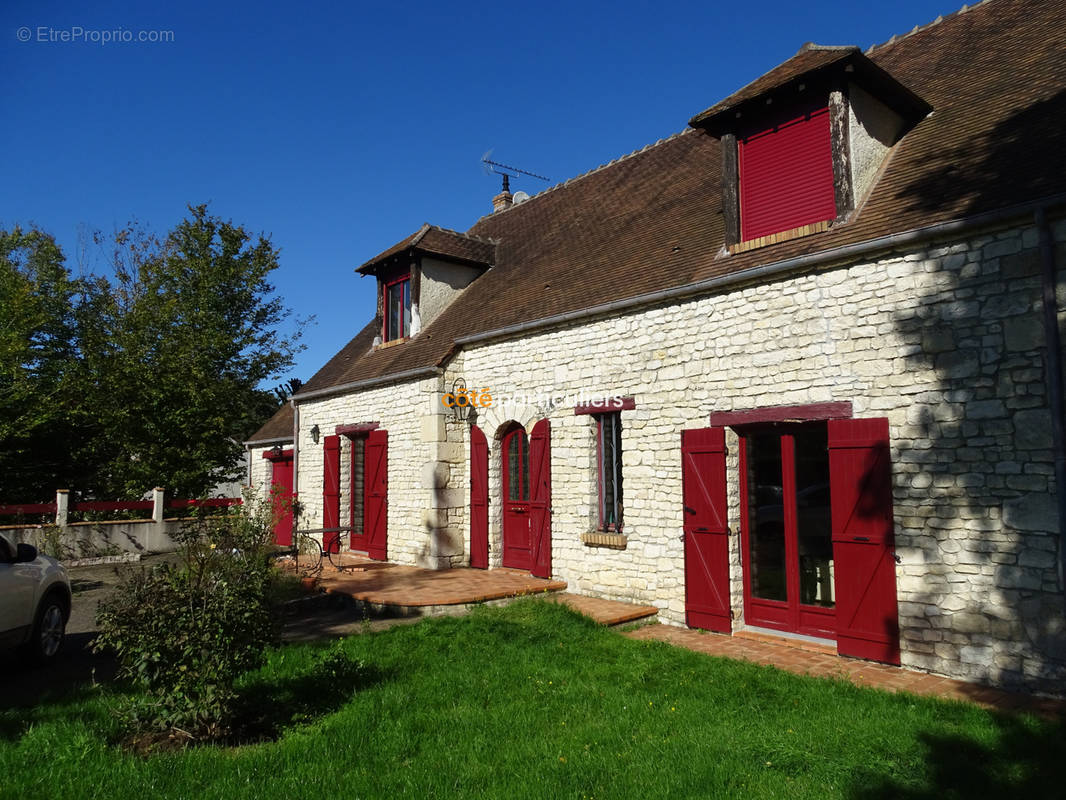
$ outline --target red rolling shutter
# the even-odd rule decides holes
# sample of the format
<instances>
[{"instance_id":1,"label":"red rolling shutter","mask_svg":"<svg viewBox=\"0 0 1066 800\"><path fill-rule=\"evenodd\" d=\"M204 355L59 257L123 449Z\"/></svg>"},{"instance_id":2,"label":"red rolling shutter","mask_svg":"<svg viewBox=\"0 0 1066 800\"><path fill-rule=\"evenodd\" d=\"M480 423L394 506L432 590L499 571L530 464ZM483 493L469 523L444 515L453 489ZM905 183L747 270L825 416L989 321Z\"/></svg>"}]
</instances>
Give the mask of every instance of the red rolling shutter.
<instances>
[{"instance_id":1,"label":"red rolling shutter","mask_svg":"<svg viewBox=\"0 0 1066 800\"><path fill-rule=\"evenodd\" d=\"M488 448L486 436L478 426L472 425L470 429L470 566L484 569L488 567Z\"/></svg>"},{"instance_id":2,"label":"red rolling shutter","mask_svg":"<svg viewBox=\"0 0 1066 800\"><path fill-rule=\"evenodd\" d=\"M530 481L530 538L532 553L531 573L536 577L551 578L551 514L550 423L548 419L542 419L534 425L530 437L530 454L529 459Z\"/></svg>"},{"instance_id":3,"label":"red rolling shutter","mask_svg":"<svg viewBox=\"0 0 1066 800\"><path fill-rule=\"evenodd\" d=\"M726 455L724 428L715 427L682 431L683 529L685 564L686 619L688 626L726 633L731 633L731 619L729 581L729 531L727 522Z\"/></svg>"},{"instance_id":4,"label":"red rolling shutter","mask_svg":"<svg viewBox=\"0 0 1066 800\"><path fill-rule=\"evenodd\" d=\"M828 421L828 435L838 652L845 655L895 664L900 664L899 632L895 571L891 473L888 420L883 418L832 420Z\"/></svg>"},{"instance_id":5,"label":"red rolling shutter","mask_svg":"<svg viewBox=\"0 0 1066 800\"><path fill-rule=\"evenodd\" d=\"M367 540L368 556L373 559L385 561L387 553L388 459L388 433L383 430L373 430L368 435L365 447L364 500L364 530Z\"/></svg>"},{"instance_id":6,"label":"red rolling shutter","mask_svg":"<svg viewBox=\"0 0 1066 800\"><path fill-rule=\"evenodd\" d=\"M336 435L327 435L323 440L324 463L323 470L323 528L330 529L339 528L340 510L340 478L339 474L340 456L340 437ZM323 536L323 549L334 553L339 552L339 532L325 532Z\"/></svg>"},{"instance_id":7,"label":"red rolling shutter","mask_svg":"<svg viewBox=\"0 0 1066 800\"><path fill-rule=\"evenodd\" d=\"M793 229L806 224L834 219L836 215L829 109L823 106L792 116L786 121L738 140L738 156L741 235L742 241Z\"/></svg>"}]
</instances>

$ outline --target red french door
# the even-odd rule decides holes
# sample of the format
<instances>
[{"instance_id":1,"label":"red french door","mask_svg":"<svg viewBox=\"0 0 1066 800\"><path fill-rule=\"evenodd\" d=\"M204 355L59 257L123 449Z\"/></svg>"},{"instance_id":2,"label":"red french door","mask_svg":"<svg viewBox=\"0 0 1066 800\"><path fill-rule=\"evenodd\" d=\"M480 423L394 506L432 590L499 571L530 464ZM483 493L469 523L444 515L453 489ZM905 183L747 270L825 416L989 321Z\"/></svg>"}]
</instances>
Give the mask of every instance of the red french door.
<instances>
[{"instance_id":1,"label":"red french door","mask_svg":"<svg viewBox=\"0 0 1066 800\"><path fill-rule=\"evenodd\" d=\"M278 457L271 458L272 475L271 479L275 544L288 547L292 544L293 514L292 510L294 461L292 450L286 450Z\"/></svg>"},{"instance_id":2,"label":"red french door","mask_svg":"<svg viewBox=\"0 0 1066 800\"><path fill-rule=\"evenodd\" d=\"M745 620L747 624L826 638L836 638L837 631L829 449L825 422L749 429L741 434L740 458L742 543L744 574Z\"/></svg>"},{"instance_id":3,"label":"red french door","mask_svg":"<svg viewBox=\"0 0 1066 800\"><path fill-rule=\"evenodd\" d=\"M524 428L518 426L505 435L502 446L503 543L502 566L525 570L532 569L532 556L530 524L529 442Z\"/></svg>"}]
</instances>

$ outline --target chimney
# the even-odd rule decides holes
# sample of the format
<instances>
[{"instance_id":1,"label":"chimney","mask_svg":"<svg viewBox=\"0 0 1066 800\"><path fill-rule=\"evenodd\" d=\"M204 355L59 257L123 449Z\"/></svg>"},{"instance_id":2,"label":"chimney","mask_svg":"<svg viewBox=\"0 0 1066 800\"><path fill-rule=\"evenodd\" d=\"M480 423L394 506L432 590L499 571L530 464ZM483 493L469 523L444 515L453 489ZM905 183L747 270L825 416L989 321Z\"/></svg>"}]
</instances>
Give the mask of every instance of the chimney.
<instances>
[{"instance_id":1,"label":"chimney","mask_svg":"<svg viewBox=\"0 0 1066 800\"><path fill-rule=\"evenodd\" d=\"M503 191L492 199L494 212L502 211L512 206L513 204L512 194L507 191Z\"/></svg>"},{"instance_id":2,"label":"chimney","mask_svg":"<svg viewBox=\"0 0 1066 800\"><path fill-rule=\"evenodd\" d=\"M503 173L502 178L502 189L501 193L495 196L492 201L494 213L504 210L513 204L513 196L509 189L509 176Z\"/></svg>"}]
</instances>

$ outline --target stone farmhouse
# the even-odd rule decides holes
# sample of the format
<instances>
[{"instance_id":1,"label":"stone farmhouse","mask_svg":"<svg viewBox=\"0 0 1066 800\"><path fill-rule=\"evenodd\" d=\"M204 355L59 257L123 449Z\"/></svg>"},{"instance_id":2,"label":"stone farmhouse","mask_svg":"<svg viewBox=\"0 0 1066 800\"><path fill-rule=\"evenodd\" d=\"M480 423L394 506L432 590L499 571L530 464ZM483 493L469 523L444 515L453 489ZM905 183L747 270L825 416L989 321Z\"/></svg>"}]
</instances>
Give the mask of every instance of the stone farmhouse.
<instances>
[{"instance_id":1,"label":"stone farmhouse","mask_svg":"<svg viewBox=\"0 0 1066 800\"><path fill-rule=\"evenodd\" d=\"M1005 686L1062 692L1066 675L1062 338L1066 261L1066 1L987 0L868 49L808 44L776 68L693 117L682 131L531 197L498 194L493 211L463 233L425 224L357 269L379 287L367 324L248 442L250 483L265 490L274 482L299 495L303 527L325 529L324 545L431 568L511 568L565 580L576 593L656 605L662 622L726 633L747 629L832 642L841 654ZM277 529L280 542L291 536L291 520Z\"/></svg>"}]
</instances>

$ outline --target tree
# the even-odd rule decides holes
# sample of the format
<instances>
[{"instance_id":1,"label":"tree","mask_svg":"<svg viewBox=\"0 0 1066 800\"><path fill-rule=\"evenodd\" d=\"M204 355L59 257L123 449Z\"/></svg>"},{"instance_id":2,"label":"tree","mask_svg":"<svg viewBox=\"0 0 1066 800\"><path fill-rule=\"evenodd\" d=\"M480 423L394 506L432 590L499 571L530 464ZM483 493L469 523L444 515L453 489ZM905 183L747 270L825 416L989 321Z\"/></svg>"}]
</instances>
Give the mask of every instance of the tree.
<instances>
[{"instance_id":1,"label":"tree","mask_svg":"<svg viewBox=\"0 0 1066 800\"><path fill-rule=\"evenodd\" d=\"M76 393L77 353L77 319L89 285L72 278L64 265L63 253L52 237L40 231L17 228L0 232L0 476L0 500L31 502L45 500L54 489L74 482L79 466L82 408Z\"/></svg>"},{"instance_id":2,"label":"tree","mask_svg":"<svg viewBox=\"0 0 1066 800\"><path fill-rule=\"evenodd\" d=\"M258 386L281 376L293 363L305 321L296 321L289 334L281 332L291 316L268 278L279 265L279 252L264 235L253 237L244 228L209 214L206 206L196 206L162 241L134 225L96 242L111 245L111 277L71 277L55 240L39 231L0 231L0 465L0 500L22 502L44 498L56 488L69 488L85 495L109 499L139 497L154 486L164 486L180 496L198 496L239 475L243 441L278 407L275 396Z\"/></svg>"},{"instance_id":3,"label":"tree","mask_svg":"<svg viewBox=\"0 0 1066 800\"><path fill-rule=\"evenodd\" d=\"M90 365L99 357L99 366L93 368L111 417L116 448L98 477L98 494L136 495L157 484L183 496L197 496L219 483L237 478L243 452L241 444L277 406L272 394L257 387L292 366L302 325L286 336L279 329L290 316L267 277L279 266L279 253L265 236L253 238L244 228L210 215L204 205L189 208L190 214L160 244L136 229L127 229L116 236L115 276L108 316L114 320L110 349L102 342L89 353Z\"/></svg>"}]
</instances>

